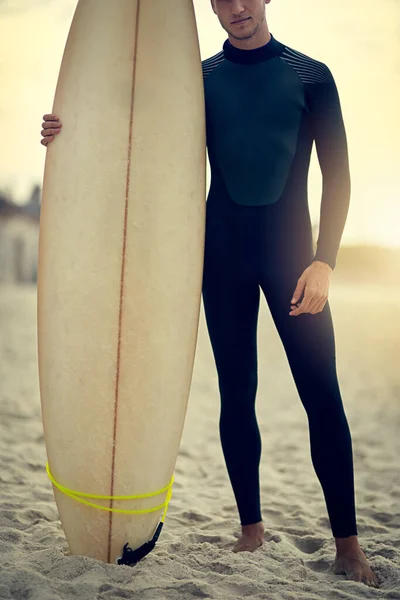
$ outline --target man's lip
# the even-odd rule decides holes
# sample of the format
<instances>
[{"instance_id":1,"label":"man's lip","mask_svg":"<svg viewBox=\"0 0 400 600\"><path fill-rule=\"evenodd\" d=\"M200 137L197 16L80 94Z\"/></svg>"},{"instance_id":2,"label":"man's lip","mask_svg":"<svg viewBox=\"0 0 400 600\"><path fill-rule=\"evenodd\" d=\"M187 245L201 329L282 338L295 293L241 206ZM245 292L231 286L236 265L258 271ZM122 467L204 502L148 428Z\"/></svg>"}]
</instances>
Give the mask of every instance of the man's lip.
<instances>
[{"instance_id":1,"label":"man's lip","mask_svg":"<svg viewBox=\"0 0 400 600\"><path fill-rule=\"evenodd\" d=\"M247 17L249 18L242 19L231 23L234 24L235 23L244 21L249 19L251 17Z\"/></svg>"}]
</instances>

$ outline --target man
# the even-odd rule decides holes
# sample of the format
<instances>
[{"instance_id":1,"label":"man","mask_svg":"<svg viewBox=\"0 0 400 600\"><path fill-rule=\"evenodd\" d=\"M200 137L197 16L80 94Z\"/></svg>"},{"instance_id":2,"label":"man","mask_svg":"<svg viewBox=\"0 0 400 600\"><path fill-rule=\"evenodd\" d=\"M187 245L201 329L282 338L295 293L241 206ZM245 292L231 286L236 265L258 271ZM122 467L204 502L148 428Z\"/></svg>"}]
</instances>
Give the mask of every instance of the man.
<instances>
[{"instance_id":1,"label":"man","mask_svg":"<svg viewBox=\"0 0 400 600\"><path fill-rule=\"evenodd\" d=\"M350 195L350 180L346 136L337 89L328 66L281 43L270 34L266 19L266 6L271 0L211 0L212 8L228 36L222 51L202 62L206 110L207 145L212 177L207 203L203 297L206 319L218 374L221 400L220 431L222 446L241 521L242 534L232 551L253 551L263 543L264 531L260 508L259 469L261 442L255 411L257 383L257 322L261 287L285 350L298 392L308 416L312 461L323 490L336 547L335 572L377 588L378 581L358 543L355 511L352 443L336 374L334 330L328 300L329 285L347 215ZM307 178L312 146L314 139L323 177L320 226L317 249L314 257L307 194ZM47 145L59 131L60 124L53 115L44 115L42 144Z\"/></svg>"}]
</instances>

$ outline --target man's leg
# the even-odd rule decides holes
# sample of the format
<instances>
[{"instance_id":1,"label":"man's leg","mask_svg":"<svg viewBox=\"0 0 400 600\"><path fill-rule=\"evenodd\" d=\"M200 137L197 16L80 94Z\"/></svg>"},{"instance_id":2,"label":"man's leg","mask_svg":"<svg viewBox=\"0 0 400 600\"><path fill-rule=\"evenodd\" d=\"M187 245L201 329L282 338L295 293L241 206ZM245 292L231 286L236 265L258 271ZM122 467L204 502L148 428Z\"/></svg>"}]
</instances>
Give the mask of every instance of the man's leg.
<instances>
[{"instance_id":1,"label":"man's leg","mask_svg":"<svg viewBox=\"0 0 400 600\"><path fill-rule=\"evenodd\" d=\"M261 522L259 478L259 465L261 453L261 439L255 412L255 403L257 387L257 325L260 293L259 286L238 256L238 248L232 242L230 229L222 223L208 228L206 234L206 246L203 282L203 298L206 320L218 375L221 404L220 421L220 435L224 457L236 500L242 526Z\"/></svg>"},{"instance_id":2,"label":"man's leg","mask_svg":"<svg viewBox=\"0 0 400 600\"><path fill-rule=\"evenodd\" d=\"M374 587L379 587L378 580L359 544L356 523L352 444L350 432L343 406L337 379L334 332L329 303L318 314L305 313L295 316L289 316L291 297L304 265L293 277L288 276L283 278L284 268L275 268L275 276L270 276L265 279L262 287L279 334L283 343L296 386L308 417L312 461L323 490L336 547L334 570L335 574L345 574L350 579L362 582Z\"/></svg>"},{"instance_id":3,"label":"man's leg","mask_svg":"<svg viewBox=\"0 0 400 600\"><path fill-rule=\"evenodd\" d=\"M293 276L286 275L283 268L277 268L275 278L271 272L262 285L274 322L283 344L299 395L308 416L312 463L321 484L334 537L344 537L357 535L355 507L352 444L351 436L343 405L337 377L334 332L329 303L317 314L306 313L295 316L289 316L292 295L302 271L295 272L291 269Z\"/></svg>"}]
</instances>

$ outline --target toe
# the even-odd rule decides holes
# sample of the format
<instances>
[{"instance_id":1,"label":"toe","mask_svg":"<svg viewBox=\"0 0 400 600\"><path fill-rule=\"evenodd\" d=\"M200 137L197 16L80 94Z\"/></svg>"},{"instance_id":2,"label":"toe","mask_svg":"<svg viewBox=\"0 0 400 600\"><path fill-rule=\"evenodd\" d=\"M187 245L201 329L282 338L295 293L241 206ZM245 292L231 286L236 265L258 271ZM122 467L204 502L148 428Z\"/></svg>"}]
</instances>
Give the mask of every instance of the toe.
<instances>
[{"instance_id":1,"label":"toe","mask_svg":"<svg viewBox=\"0 0 400 600\"><path fill-rule=\"evenodd\" d=\"M371 587L379 587L379 583L377 578L374 572L371 570L369 574L364 575L362 579L363 583Z\"/></svg>"},{"instance_id":2,"label":"toe","mask_svg":"<svg viewBox=\"0 0 400 600\"><path fill-rule=\"evenodd\" d=\"M347 572L347 577L350 581L351 580L358 582L362 582L363 580L362 576L360 572L356 570L352 570Z\"/></svg>"},{"instance_id":3,"label":"toe","mask_svg":"<svg viewBox=\"0 0 400 600\"><path fill-rule=\"evenodd\" d=\"M381 587L380 586L380 584L375 574L374 573L370 580L371 582L371 586L377 588Z\"/></svg>"}]
</instances>

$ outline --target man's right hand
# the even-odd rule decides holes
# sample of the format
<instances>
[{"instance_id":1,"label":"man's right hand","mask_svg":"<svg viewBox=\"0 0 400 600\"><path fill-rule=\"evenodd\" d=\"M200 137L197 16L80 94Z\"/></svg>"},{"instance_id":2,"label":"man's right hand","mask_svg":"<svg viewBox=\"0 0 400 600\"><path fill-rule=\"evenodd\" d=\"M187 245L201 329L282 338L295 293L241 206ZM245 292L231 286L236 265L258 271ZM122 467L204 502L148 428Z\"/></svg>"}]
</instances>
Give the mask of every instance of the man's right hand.
<instances>
[{"instance_id":1,"label":"man's right hand","mask_svg":"<svg viewBox=\"0 0 400 600\"><path fill-rule=\"evenodd\" d=\"M43 130L42 128L41 134L44 138L40 141L42 145L46 146L53 141L56 135L60 132L62 125L59 119L56 115L51 114L47 114L43 116L44 121L42 124Z\"/></svg>"}]
</instances>

